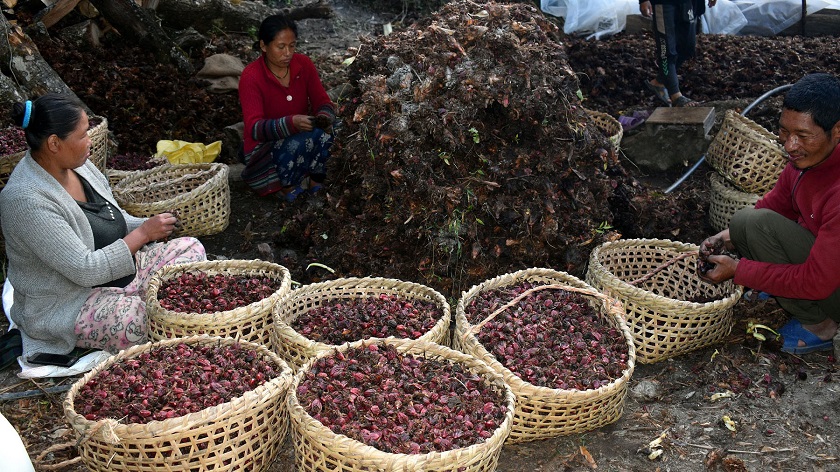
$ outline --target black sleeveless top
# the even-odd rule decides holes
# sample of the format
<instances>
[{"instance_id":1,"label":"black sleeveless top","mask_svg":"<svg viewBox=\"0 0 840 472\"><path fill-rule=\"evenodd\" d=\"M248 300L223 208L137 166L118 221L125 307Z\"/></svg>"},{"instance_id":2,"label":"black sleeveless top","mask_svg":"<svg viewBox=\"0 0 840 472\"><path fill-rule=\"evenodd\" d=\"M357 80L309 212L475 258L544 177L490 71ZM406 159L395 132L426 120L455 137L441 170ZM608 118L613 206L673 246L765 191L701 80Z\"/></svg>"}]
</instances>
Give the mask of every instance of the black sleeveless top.
<instances>
[{"instance_id":1,"label":"black sleeveless top","mask_svg":"<svg viewBox=\"0 0 840 472\"><path fill-rule=\"evenodd\" d=\"M77 201L89 221L94 237L95 251L103 248L124 237L127 232L127 226L122 213L103 197L97 193L83 177L79 176L88 202ZM124 287L132 281L137 274L134 273L101 285L105 287Z\"/></svg>"}]
</instances>

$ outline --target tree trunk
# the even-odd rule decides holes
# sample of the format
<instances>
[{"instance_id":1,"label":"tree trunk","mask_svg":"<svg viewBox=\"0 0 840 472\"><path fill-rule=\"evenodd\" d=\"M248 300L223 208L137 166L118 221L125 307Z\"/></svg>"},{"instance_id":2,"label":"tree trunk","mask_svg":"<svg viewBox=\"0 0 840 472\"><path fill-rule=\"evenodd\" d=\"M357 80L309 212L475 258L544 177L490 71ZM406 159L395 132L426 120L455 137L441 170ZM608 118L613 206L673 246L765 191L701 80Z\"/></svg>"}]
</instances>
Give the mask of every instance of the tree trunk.
<instances>
[{"instance_id":1,"label":"tree trunk","mask_svg":"<svg viewBox=\"0 0 840 472\"><path fill-rule=\"evenodd\" d=\"M78 99L74 92L69 88L51 66L44 60L33 41L19 26L11 24L0 14L0 29L5 36L8 46L0 49L0 69L7 80L0 81L0 93L6 110L11 109L11 104L22 99L27 99L40 96L49 92L55 92L70 95ZM88 107L84 106L86 113L93 114Z\"/></svg>"},{"instance_id":2,"label":"tree trunk","mask_svg":"<svg viewBox=\"0 0 840 472\"><path fill-rule=\"evenodd\" d=\"M135 41L140 46L152 52L158 61L172 63L182 74L191 75L194 71L188 56L176 46L157 21L152 10L142 8L132 0L89 0L103 16L124 38Z\"/></svg>"},{"instance_id":3,"label":"tree trunk","mask_svg":"<svg viewBox=\"0 0 840 472\"><path fill-rule=\"evenodd\" d=\"M216 27L226 31L247 31L251 28L258 27L264 18L271 15L281 13L294 20L298 20L310 18L331 18L334 13L331 7L320 0L297 8L285 8L269 7L262 2L252 1L242 1L236 4L228 0L160 0L156 13L166 26L175 29L183 29L192 27L201 33L205 33Z\"/></svg>"}]
</instances>

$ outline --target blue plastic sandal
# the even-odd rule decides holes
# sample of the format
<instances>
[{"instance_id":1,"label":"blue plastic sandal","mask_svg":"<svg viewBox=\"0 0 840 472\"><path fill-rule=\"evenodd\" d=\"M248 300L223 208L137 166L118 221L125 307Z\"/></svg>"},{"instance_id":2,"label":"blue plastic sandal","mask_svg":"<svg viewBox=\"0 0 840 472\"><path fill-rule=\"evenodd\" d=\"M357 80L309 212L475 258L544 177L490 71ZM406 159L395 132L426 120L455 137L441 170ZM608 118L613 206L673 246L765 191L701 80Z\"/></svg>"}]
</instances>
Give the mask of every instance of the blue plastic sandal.
<instances>
[{"instance_id":1,"label":"blue plastic sandal","mask_svg":"<svg viewBox=\"0 0 840 472\"><path fill-rule=\"evenodd\" d=\"M322 184L313 182L309 185L311 185L308 190L311 194L314 194L318 192L323 188Z\"/></svg>"},{"instance_id":2,"label":"blue plastic sandal","mask_svg":"<svg viewBox=\"0 0 840 472\"><path fill-rule=\"evenodd\" d=\"M661 101L668 106L672 106L670 96L665 86L657 86L647 81L645 83L647 88Z\"/></svg>"},{"instance_id":3,"label":"blue plastic sandal","mask_svg":"<svg viewBox=\"0 0 840 472\"><path fill-rule=\"evenodd\" d=\"M782 351L792 354L803 354L818 351L828 351L833 350L833 340L824 341L803 327L800 321L796 319L792 319L778 331L783 337L783 342ZM804 342L806 346L798 346L800 340Z\"/></svg>"},{"instance_id":4,"label":"blue plastic sandal","mask_svg":"<svg viewBox=\"0 0 840 472\"><path fill-rule=\"evenodd\" d=\"M296 186L291 190L287 193L283 194L281 193L287 202L291 203L301 194L306 191L300 186Z\"/></svg>"}]
</instances>

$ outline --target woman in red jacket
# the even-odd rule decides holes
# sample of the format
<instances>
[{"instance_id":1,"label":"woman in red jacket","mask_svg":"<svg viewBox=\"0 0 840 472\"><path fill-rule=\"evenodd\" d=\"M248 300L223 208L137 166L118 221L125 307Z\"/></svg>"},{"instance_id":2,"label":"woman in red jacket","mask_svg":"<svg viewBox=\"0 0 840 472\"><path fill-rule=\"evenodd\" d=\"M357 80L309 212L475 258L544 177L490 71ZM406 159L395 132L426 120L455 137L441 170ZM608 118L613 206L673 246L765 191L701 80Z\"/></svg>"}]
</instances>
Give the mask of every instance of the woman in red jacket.
<instances>
[{"instance_id":1,"label":"woman in red jacket","mask_svg":"<svg viewBox=\"0 0 840 472\"><path fill-rule=\"evenodd\" d=\"M261 196L278 193L290 203L302 192L315 192L320 189L326 173L326 164L333 139L331 133L336 110L324 88L314 64L307 56L295 52L297 43L297 28L294 22L282 15L272 15L262 22L255 47L262 51L262 55L244 69L239 82L239 95L244 121L244 154L245 168L242 173L243 179Z\"/></svg>"}]
</instances>

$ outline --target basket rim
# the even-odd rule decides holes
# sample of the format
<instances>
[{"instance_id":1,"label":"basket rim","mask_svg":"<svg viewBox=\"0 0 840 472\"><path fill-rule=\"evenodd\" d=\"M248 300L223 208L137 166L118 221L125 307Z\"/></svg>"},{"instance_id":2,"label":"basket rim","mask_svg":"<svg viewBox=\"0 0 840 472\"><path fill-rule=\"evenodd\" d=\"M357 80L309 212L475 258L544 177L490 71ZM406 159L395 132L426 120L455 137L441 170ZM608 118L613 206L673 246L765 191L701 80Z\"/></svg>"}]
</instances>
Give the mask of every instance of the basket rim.
<instances>
[{"instance_id":1,"label":"basket rim","mask_svg":"<svg viewBox=\"0 0 840 472\"><path fill-rule=\"evenodd\" d=\"M195 426L218 420L243 404L261 403L269 399L279 390L288 390L293 380L292 370L284 360L264 345L228 337L198 335L193 336L156 341L130 347L111 356L99 364L72 385L63 402L64 414L72 428L80 434L95 432L100 429L110 429L118 438L129 437L140 439L154 438L164 434L189 429ZM147 423L121 423L112 417L91 421L75 411L74 400L77 393L93 376L124 359L131 359L148 350L180 343L193 344L206 344L210 343L231 344L238 342L245 347L255 350L263 356L268 356L275 364L281 368L278 376L247 392L226 402L178 417L162 420L154 420Z\"/></svg>"},{"instance_id":2,"label":"basket rim","mask_svg":"<svg viewBox=\"0 0 840 472\"><path fill-rule=\"evenodd\" d=\"M460 342L469 342L477 357L495 369L503 373L506 381L510 383L515 392L525 391L542 396L565 397L580 401L602 397L621 388L628 383L635 369L636 351L631 332L622 314L614 312L606 300L600 300L606 314L610 315L624 336L628 349L628 363L621 376L598 388L585 390L552 388L533 384L524 380L502 364L492 353L488 351L475 335L469 332L473 325L466 319L465 304L486 287L507 279L512 283L524 280L529 276L534 275L560 279L571 278L582 284L579 288L586 288L600 294L594 287L568 273L548 268L529 268L498 276L476 285L462 293L456 309L456 329L453 336L467 335ZM618 301L613 297L604 295L608 299ZM565 286L575 286L564 282Z\"/></svg>"},{"instance_id":3,"label":"basket rim","mask_svg":"<svg viewBox=\"0 0 840 472\"><path fill-rule=\"evenodd\" d=\"M741 191L736 188L717 172L710 172L710 183L714 190L732 200L754 203L764 195L750 193Z\"/></svg>"},{"instance_id":4,"label":"basket rim","mask_svg":"<svg viewBox=\"0 0 840 472\"><path fill-rule=\"evenodd\" d=\"M638 299L643 298L651 299L658 303L666 303L695 312L715 312L730 308L736 304L742 295L742 286L733 283L733 291L728 297L710 302L701 303L675 299L662 296L632 285L622 280L602 266L598 258L602 250L614 247L625 247L637 245L650 245L663 246L667 248L673 248L677 252L687 252L700 250L698 245L665 239L656 239L634 238L606 242L595 248L590 255L588 270L604 274L604 278L612 284L610 291L614 290L628 298Z\"/></svg>"},{"instance_id":5,"label":"basket rim","mask_svg":"<svg viewBox=\"0 0 840 472\"><path fill-rule=\"evenodd\" d=\"M155 167L144 170L134 171L114 185L113 190L114 195L119 198L121 205L163 205L186 198L187 194L176 195L165 200L152 202L135 202L125 201L124 194L129 194L130 185L132 185L136 182L156 174L168 172L172 170L185 170L189 169L204 170L209 170L214 172L208 179L190 192L204 192L208 186L213 185L217 180L226 179L230 168L225 164L213 162L214 163L174 164L164 163Z\"/></svg>"},{"instance_id":6,"label":"basket rim","mask_svg":"<svg viewBox=\"0 0 840 472\"><path fill-rule=\"evenodd\" d=\"M500 450L512 430L516 407L518 402L512 387L506 382L502 375L476 357L433 342L419 339L414 340L394 337L385 338L368 338L338 345L319 353L311 358L295 373L286 399L287 407L293 424L298 421L305 426L307 430L321 433L330 438L336 438L348 442L364 455L366 460L387 460L390 465L399 465L405 462L409 462L414 465L424 462L441 460L453 456L460 456L484 449L492 450L498 444ZM464 364L486 380L502 389L505 393L505 402L507 409L504 420L490 438L469 446L445 451L435 451L419 454L388 453L342 434L336 433L311 416L298 401L296 391L303 377L317 360L352 348L380 344L393 344L400 351L415 355L430 353L436 357Z\"/></svg>"},{"instance_id":7,"label":"basket rim","mask_svg":"<svg viewBox=\"0 0 840 472\"><path fill-rule=\"evenodd\" d=\"M447 299L435 289L419 283L384 277L349 277L308 284L288 292L275 303L272 309L272 315L275 334L284 336L289 340L306 349L317 351L329 350L345 344L333 345L310 339L297 332L291 325L300 313L288 322L280 315L286 305L294 299L309 293L318 292L325 287L330 287L338 285L345 286L349 288L361 286L387 288L380 285L396 283L409 285L413 288L417 288L428 293L438 306L442 308L442 315L432 328L427 331L418 339L422 339L427 335L444 325L448 325L451 321L451 307Z\"/></svg>"},{"instance_id":8,"label":"basket rim","mask_svg":"<svg viewBox=\"0 0 840 472\"><path fill-rule=\"evenodd\" d=\"M279 264L259 259L223 259L225 260L201 261L167 265L155 272L149 281L145 303L152 310L147 309L148 315L161 318L192 321L197 319L209 321L221 317L228 317L236 319L247 319L253 316L253 309L266 304L273 307L275 302L287 294L291 286L291 278L290 271L285 267ZM227 269L245 269L249 267L268 268L278 272L281 277L281 286L269 296L246 305L229 310L210 313L180 312L169 310L161 306L157 296L161 283L185 272L196 270L207 273L221 272Z\"/></svg>"}]
</instances>

